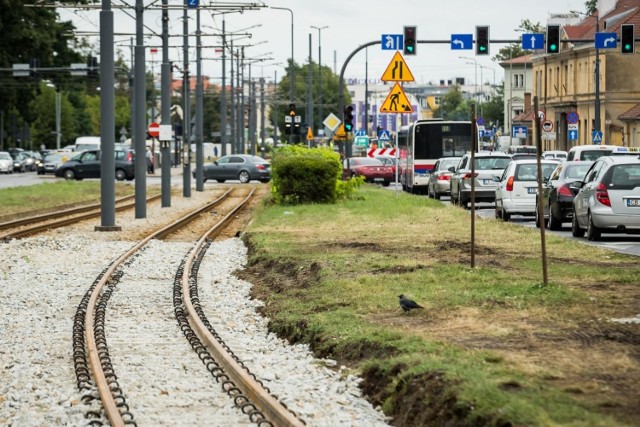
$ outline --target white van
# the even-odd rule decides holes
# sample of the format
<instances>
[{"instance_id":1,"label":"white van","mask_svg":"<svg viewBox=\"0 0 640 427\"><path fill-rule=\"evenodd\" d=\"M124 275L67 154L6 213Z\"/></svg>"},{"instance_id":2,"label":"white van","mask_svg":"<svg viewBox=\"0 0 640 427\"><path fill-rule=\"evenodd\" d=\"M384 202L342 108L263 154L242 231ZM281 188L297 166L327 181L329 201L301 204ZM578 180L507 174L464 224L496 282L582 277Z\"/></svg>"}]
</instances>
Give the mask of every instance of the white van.
<instances>
[{"instance_id":1,"label":"white van","mask_svg":"<svg viewBox=\"0 0 640 427\"><path fill-rule=\"evenodd\" d=\"M600 157L605 156L611 155L612 152L618 148L614 145L578 145L580 146L575 146L570 149L567 157L567 161L594 161Z\"/></svg>"},{"instance_id":2,"label":"white van","mask_svg":"<svg viewBox=\"0 0 640 427\"><path fill-rule=\"evenodd\" d=\"M101 140L99 136L82 136L76 138L75 147L75 151L96 150L100 149L101 145Z\"/></svg>"}]
</instances>

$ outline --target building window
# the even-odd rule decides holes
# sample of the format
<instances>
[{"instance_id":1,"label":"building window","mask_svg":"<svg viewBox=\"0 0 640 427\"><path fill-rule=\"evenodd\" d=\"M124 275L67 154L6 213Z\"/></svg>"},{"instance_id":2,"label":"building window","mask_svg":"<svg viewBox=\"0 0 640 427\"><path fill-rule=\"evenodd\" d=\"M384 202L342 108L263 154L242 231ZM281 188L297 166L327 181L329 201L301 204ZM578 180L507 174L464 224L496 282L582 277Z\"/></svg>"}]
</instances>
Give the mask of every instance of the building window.
<instances>
[{"instance_id":1,"label":"building window","mask_svg":"<svg viewBox=\"0 0 640 427\"><path fill-rule=\"evenodd\" d=\"M514 74L514 87L517 88L524 88L524 74Z\"/></svg>"}]
</instances>

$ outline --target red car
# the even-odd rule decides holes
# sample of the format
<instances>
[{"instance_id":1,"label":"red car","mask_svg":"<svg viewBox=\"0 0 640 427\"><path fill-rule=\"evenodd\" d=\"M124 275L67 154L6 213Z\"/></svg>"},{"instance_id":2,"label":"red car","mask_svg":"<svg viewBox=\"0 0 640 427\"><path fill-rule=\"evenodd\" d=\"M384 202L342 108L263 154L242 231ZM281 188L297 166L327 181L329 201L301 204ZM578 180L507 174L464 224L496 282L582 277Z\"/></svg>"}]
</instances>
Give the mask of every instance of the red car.
<instances>
[{"instance_id":1,"label":"red car","mask_svg":"<svg viewBox=\"0 0 640 427\"><path fill-rule=\"evenodd\" d=\"M354 157L344 161L343 177L346 179L357 176L363 176L366 182L376 183L380 183L384 186L389 186L394 177L393 167L384 165L379 159L366 157Z\"/></svg>"}]
</instances>

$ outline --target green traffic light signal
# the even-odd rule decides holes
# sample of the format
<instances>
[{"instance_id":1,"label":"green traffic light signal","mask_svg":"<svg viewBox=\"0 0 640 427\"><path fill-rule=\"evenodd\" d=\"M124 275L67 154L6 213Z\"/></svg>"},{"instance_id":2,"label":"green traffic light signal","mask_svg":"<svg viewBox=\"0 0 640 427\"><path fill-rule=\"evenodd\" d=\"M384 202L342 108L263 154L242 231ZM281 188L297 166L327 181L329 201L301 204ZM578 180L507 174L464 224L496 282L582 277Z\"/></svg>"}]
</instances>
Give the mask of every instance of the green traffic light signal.
<instances>
[{"instance_id":1,"label":"green traffic light signal","mask_svg":"<svg viewBox=\"0 0 640 427\"><path fill-rule=\"evenodd\" d=\"M556 52L557 50L557 46L556 44L552 44L549 46L549 50L552 52Z\"/></svg>"},{"instance_id":2,"label":"green traffic light signal","mask_svg":"<svg viewBox=\"0 0 640 427\"><path fill-rule=\"evenodd\" d=\"M635 50L635 28L634 24L622 24L621 27L620 37L621 45L621 54L633 54Z\"/></svg>"}]
</instances>

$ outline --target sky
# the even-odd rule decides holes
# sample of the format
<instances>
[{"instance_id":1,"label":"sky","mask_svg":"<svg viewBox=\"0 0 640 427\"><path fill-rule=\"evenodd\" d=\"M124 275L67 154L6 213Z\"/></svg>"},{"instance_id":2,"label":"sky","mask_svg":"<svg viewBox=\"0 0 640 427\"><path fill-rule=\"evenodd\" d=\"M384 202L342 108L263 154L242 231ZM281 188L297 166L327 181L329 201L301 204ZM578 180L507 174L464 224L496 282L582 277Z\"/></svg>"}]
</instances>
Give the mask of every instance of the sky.
<instances>
[{"instance_id":1,"label":"sky","mask_svg":"<svg viewBox=\"0 0 640 427\"><path fill-rule=\"evenodd\" d=\"M220 34L224 17L227 32L251 33L251 38L237 36L235 44L245 44L245 56L257 59L251 67L253 77L264 77L267 81L280 80L285 73L287 59L291 57L292 23L295 61L300 65L309 61L309 38L311 34L311 57L316 64L319 60L318 43L319 35L321 44L321 63L339 73L347 57L362 44L373 41L380 41L383 34L402 34L404 25L417 25L417 40L450 40L452 34L474 34L476 25L490 25L490 40L514 40L520 38L519 26L524 19L545 25L550 14L567 13L571 10L585 11L584 0L353 0L266 0L254 3L266 6L253 10L222 15L210 10L200 10L202 33L217 36L203 36L203 74L211 77L216 84L221 80L221 56L214 49L221 44ZM429 44L419 43L416 56L405 56L405 60L417 83L437 82L463 77L469 82L481 81L500 84L504 74L502 68L490 59L506 44L492 43L489 56L476 56L473 50L451 50L450 44ZM380 45L374 45L357 53L350 61L345 72L345 78L379 79L392 59L394 51L382 50ZM61 20L73 20L78 30L99 32L99 11L75 11L58 9ZM120 10L118 6L135 4L135 0L112 0L116 32L135 33L134 10ZM160 10L150 10L145 13L144 21L149 30L161 34ZM182 11L172 11L170 17L170 34L181 36L183 30ZM195 61L195 41L196 11L189 11L190 57ZM131 36L116 36L116 51L120 50L125 58L129 58ZM155 60L154 72L159 73L162 54L151 55L148 49L147 61ZM173 47L170 51L171 60L182 62L182 47ZM250 3L238 0L234 1L200 0L201 5L213 5L223 3ZM145 45L160 45L160 38L152 36L145 39ZM161 0L144 0L144 6L161 6ZM175 45L182 44L182 37L172 37L170 43ZM169 0L169 5L182 5L184 0ZM99 47L98 37L93 37L89 40ZM292 10L272 9L273 6Z\"/></svg>"}]
</instances>

